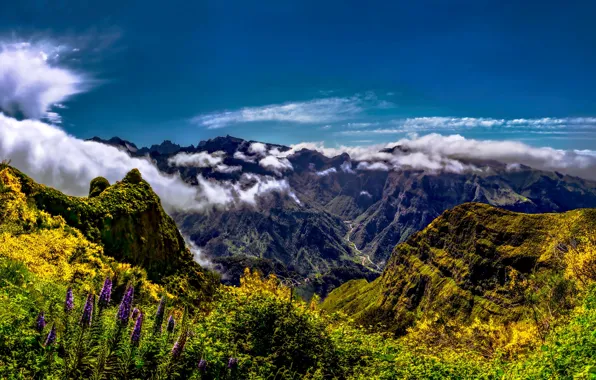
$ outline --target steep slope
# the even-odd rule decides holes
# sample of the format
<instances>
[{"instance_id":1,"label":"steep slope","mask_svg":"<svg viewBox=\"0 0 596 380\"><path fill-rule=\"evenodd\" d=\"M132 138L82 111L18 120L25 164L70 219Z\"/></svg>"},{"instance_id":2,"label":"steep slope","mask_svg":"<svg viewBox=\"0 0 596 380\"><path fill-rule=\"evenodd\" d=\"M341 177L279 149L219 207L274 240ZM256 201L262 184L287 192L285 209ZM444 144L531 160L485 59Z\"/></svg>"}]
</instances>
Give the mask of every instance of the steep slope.
<instances>
[{"instance_id":1,"label":"steep slope","mask_svg":"<svg viewBox=\"0 0 596 380\"><path fill-rule=\"evenodd\" d=\"M52 220L58 220L66 227L80 234L86 243L99 248L102 254L121 262L128 263L146 270L148 280L167 285L171 291L188 286L189 295L194 294L191 289L208 291L213 285L213 276L202 269L194 260L192 253L185 247L185 243L174 222L164 211L158 197L136 169L129 172L123 180L110 186L105 179L99 178L92 181L90 191L94 195L86 198L68 196L56 190L37 183L21 172L3 164L2 169L6 178L4 186L33 207L32 215L45 215ZM43 218L39 221L28 223L30 230L44 225Z\"/></svg>"},{"instance_id":2,"label":"steep slope","mask_svg":"<svg viewBox=\"0 0 596 380\"><path fill-rule=\"evenodd\" d=\"M515 171L508 170L503 164L491 163L490 169L483 173L431 173L420 170L381 171L346 173L339 169L321 178L314 173L296 171L290 178L290 184L300 198L317 205L332 214L352 222L353 228L350 234L350 239L358 249L381 265L385 263L394 246L426 226L444 211L466 202L481 202L514 211L531 213L562 212L577 208L596 207L596 184L582 179L553 173L537 171L528 167L521 167ZM328 164L316 169L320 171L328 169Z\"/></svg>"},{"instance_id":3,"label":"steep slope","mask_svg":"<svg viewBox=\"0 0 596 380\"><path fill-rule=\"evenodd\" d=\"M469 322L476 318L483 320L492 319L503 322L535 318L545 308L554 313L564 312L570 308L566 300L582 282L575 268L578 255L591 262L596 262L596 253L591 235L596 227L596 209L584 209L558 214L530 214L516 213L477 203L468 203L445 212L422 231L396 246L381 277L370 284L363 280L348 282L332 292L324 303L324 308L331 311L345 311L362 323L373 325L378 323L397 333L402 333L417 321L435 316L442 320L455 320Z\"/></svg>"}]
</instances>

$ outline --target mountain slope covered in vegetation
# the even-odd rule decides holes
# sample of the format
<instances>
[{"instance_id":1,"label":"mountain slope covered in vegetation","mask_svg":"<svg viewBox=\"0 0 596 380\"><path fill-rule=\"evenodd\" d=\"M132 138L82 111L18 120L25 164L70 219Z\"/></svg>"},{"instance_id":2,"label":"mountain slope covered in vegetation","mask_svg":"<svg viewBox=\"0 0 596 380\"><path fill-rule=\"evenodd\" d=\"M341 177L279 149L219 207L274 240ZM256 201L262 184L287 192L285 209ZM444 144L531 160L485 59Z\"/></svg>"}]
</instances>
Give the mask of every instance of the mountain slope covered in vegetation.
<instances>
[{"instance_id":1,"label":"mountain slope covered in vegetation","mask_svg":"<svg viewBox=\"0 0 596 380\"><path fill-rule=\"evenodd\" d=\"M557 214L530 214L516 213L477 203L468 203L445 212L425 229L396 246L381 277L370 283L363 280L348 282L332 292L324 303L324 309L349 313L362 323L403 335L409 328L431 321L434 327L446 324L465 325L477 321L524 327L539 336L544 336L551 325L566 315L575 305L577 292L596 279L596 239L593 232L596 228L596 209L583 209Z\"/></svg>"},{"instance_id":2,"label":"mountain slope covered in vegetation","mask_svg":"<svg viewBox=\"0 0 596 380\"><path fill-rule=\"evenodd\" d=\"M148 156L162 172L178 174L189 184L200 187L199 176L209 181L240 181L246 174L258 179L265 176L286 182L295 198L286 193L271 193L262 195L256 205L237 204L209 213L190 211L177 212L174 216L178 226L205 254L220 265L230 283L237 283L242 270L235 263L242 262L265 271L309 280L322 295L348 279L375 278L385 265L394 247L425 227L444 211L466 202L481 202L513 211L530 213L563 212L579 208L596 207L596 183L560 173L537 170L523 165L510 165L493 161L462 161L462 166L473 166L476 170L449 171L416 169L405 165L394 169L390 161L410 153L404 147L396 146L376 153L386 161L377 161L379 168L361 168L364 159L344 153L334 156L311 149L293 150L289 147L226 136L203 141L194 146L183 147L167 142L147 148L140 148L120 139L94 140L118 147L133 156ZM274 168L260 165L260 160L272 152L287 155L287 170L281 172ZM201 157L194 164L173 159L178 155L185 157ZM205 161L209 158L233 171L222 171ZM263 155L256 153L255 147L259 148Z\"/></svg>"},{"instance_id":3,"label":"mountain slope covered in vegetation","mask_svg":"<svg viewBox=\"0 0 596 380\"><path fill-rule=\"evenodd\" d=\"M177 241L177 232L168 233L172 220L160 211L159 201L134 170L123 181L110 185L100 179L92 181L89 198L72 198L38 184L20 172L3 163L0 174L0 378L15 379L147 378L164 379L397 379L592 378L595 371L596 288L594 282L593 238L584 232L593 227L594 210L579 210L571 213L528 216L474 204L458 207L411 239L410 248L396 247L411 251L407 262L393 257L383 277L366 285L364 280L349 282L333 292L321 310L315 297L310 303L297 298L290 284L246 270L238 287L218 285L212 274L189 261L184 241L168 256L162 256L163 241ZM381 319L362 320L363 312L359 307L341 307L348 313L329 313L325 309L343 306L355 291L372 300L379 295L396 306ZM417 309L408 299L424 282L434 291L434 284L452 283L451 287L443 286L451 303L440 297L419 297ZM413 322L402 337L377 331L384 326L365 327L368 322L381 321L393 332L397 314ZM126 254L113 254L109 248L118 240L144 242L131 234L158 233L150 239L156 250L137 244L123 244ZM535 310L542 318L548 305L561 307L552 319L528 320L524 310ZM516 305L509 275L518 272L515 285L538 296L521 298ZM469 301L484 297L497 305L492 309L470 307ZM509 306L520 319L512 326L512 317L492 312ZM110 230L105 219L122 221L128 228ZM476 239L464 238L471 234L486 240L476 249ZM169 264L161 273L151 261ZM503 255L502 263L481 259ZM444 253L427 251L442 245ZM474 263L467 270L457 263ZM553 297L552 304L545 303L546 295ZM400 280L404 274L411 286ZM560 227L571 222L569 230ZM466 248L458 254L456 246Z\"/></svg>"}]
</instances>

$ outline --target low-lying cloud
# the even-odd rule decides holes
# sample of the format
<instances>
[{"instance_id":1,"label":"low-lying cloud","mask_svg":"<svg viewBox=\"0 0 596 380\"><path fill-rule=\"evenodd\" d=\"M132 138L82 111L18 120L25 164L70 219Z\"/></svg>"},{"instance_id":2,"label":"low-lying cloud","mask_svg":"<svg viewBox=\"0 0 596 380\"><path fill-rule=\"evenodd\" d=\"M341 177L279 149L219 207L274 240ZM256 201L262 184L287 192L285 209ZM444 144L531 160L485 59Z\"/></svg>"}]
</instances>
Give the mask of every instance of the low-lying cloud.
<instances>
[{"instance_id":1,"label":"low-lying cloud","mask_svg":"<svg viewBox=\"0 0 596 380\"><path fill-rule=\"evenodd\" d=\"M210 153L202 151L202 152L193 153L181 152L168 159L168 163L170 166L183 167L211 168L215 171L223 173L233 173L242 170L242 166L230 166L223 163L224 159L226 155L225 152L221 151Z\"/></svg>"},{"instance_id":2,"label":"low-lying cloud","mask_svg":"<svg viewBox=\"0 0 596 380\"><path fill-rule=\"evenodd\" d=\"M112 183L122 179L132 168L138 168L144 177L151 185L168 211L202 211L211 207L230 207L236 202L246 202L254 204L254 197L261 195L268 191L285 191L287 186L269 179L257 180L255 185L244 188L225 185L219 187L226 189L224 198L211 192L212 187L194 187L186 183L177 175L169 175L162 173L148 158L134 158L114 147L91 141L84 141L69 135L59 128L36 120L26 120L20 121L0 113L0 159L11 159L11 164L42 183L56 188L70 195L83 196L88 194L90 180L98 176L103 176Z\"/></svg>"},{"instance_id":3,"label":"low-lying cloud","mask_svg":"<svg viewBox=\"0 0 596 380\"><path fill-rule=\"evenodd\" d=\"M211 167L215 167L223 163L223 159L226 153L222 152L217 152L211 153L205 152L191 153L181 152L172 157L168 158L168 164L172 166L185 167L196 167L200 168Z\"/></svg>"},{"instance_id":4,"label":"low-lying cloud","mask_svg":"<svg viewBox=\"0 0 596 380\"><path fill-rule=\"evenodd\" d=\"M244 173L241 177L239 181L217 181L205 178L201 175L197 176L199 189L209 203L216 206L225 206L242 203L244 204L255 205L259 197L271 192L276 192L287 193L296 200L295 196L292 192L286 179L280 180L270 176L261 176L250 173Z\"/></svg>"},{"instance_id":5,"label":"low-lying cloud","mask_svg":"<svg viewBox=\"0 0 596 380\"><path fill-rule=\"evenodd\" d=\"M356 170L369 170L420 169L432 171L443 171L459 173L467 171L478 171L482 170L480 161L497 161L507 165L511 169L524 165L540 170L555 171L596 181L596 151L563 150L546 147L533 147L517 141L501 141L468 139L460 135L451 135L429 134L421 137L415 135L393 143L351 147L327 148L322 142L295 144L285 155L289 155L302 149L316 150L329 157L333 157L347 152L354 161L359 161ZM390 149L399 145L399 149Z\"/></svg>"}]
</instances>

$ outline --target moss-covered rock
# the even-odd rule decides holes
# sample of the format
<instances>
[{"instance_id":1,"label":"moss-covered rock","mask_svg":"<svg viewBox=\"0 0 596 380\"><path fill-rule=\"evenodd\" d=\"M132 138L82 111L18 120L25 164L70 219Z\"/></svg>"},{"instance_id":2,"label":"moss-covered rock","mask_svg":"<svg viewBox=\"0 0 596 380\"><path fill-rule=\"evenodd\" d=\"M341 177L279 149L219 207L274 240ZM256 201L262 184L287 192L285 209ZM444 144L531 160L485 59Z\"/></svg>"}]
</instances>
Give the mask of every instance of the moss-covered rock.
<instances>
[{"instance_id":1,"label":"moss-covered rock","mask_svg":"<svg viewBox=\"0 0 596 380\"><path fill-rule=\"evenodd\" d=\"M90 182L89 197L90 198L98 196L111 185L109 182L106 178L102 177L96 177Z\"/></svg>"},{"instance_id":2,"label":"moss-covered rock","mask_svg":"<svg viewBox=\"0 0 596 380\"><path fill-rule=\"evenodd\" d=\"M139 170L135 168L133 169L127 173L123 180L123 182L133 184L138 184L142 182L143 181L142 176Z\"/></svg>"}]
</instances>

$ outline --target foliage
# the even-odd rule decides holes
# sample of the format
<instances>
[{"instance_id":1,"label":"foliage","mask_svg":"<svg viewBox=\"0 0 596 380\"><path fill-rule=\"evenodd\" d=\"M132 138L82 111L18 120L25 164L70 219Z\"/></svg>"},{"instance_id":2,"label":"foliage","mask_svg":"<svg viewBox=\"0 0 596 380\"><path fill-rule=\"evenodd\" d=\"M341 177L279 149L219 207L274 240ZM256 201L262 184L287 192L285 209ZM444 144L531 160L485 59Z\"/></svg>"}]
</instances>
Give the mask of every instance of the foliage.
<instances>
[{"instance_id":1,"label":"foliage","mask_svg":"<svg viewBox=\"0 0 596 380\"><path fill-rule=\"evenodd\" d=\"M106 178L102 177L96 177L90 182L89 197L90 198L98 196L106 189L110 186L109 182Z\"/></svg>"},{"instance_id":2,"label":"foliage","mask_svg":"<svg viewBox=\"0 0 596 380\"><path fill-rule=\"evenodd\" d=\"M365 280L350 281L331 294L320 309L317 296L308 303L297 296L298 290L273 275L265 277L255 271L245 270L238 286L215 286L203 270L179 268L156 280L147 274L151 264L124 262L125 257L105 254L108 240L93 240L89 234L107 202L116 202L116 194L123 196L121 204L109 210L126 210L125 215L137 215L140 198L130 193L148 190L139 175L133 172L125 182L112 185L92 199L67 197L39 186L5 164L0 172L0 378L15 379L113 378L136 379L502 379L596 378L596 286L591 272L595 246L590 234L596 214L588 209L565 214L528 217L500 212L496 218L487 210L464 207L450 217L462 221L455 229L436 220L425 232L398 248L390 265L392 272L370 283ZM502 278L470 278L475 265L493 265L477 258L489 252L493 260L505 257L510 265L503 265ZM388 284L400 285L395 273L403 274L411 284L395 303L408 312L396 314L379 300L396 300ZM417 289L421 281L441 291L431 299ZM65 307L69 288L73 295L74 308ZM511 307L516 318L498 313L504 307ZM51 207L39 203L41 199L52 202L62 199ZM63 201L75 208L55 209ZM471 293L474 306L465 307ZM36 323L43 312L46 324ZM394 334L396 324L402 331L400 337ZM408 307L417 296L418 307ZM474 231L474 240L463 238ZM183 247L173 253L185 255Z\"/></svg>"}]
</instances>

